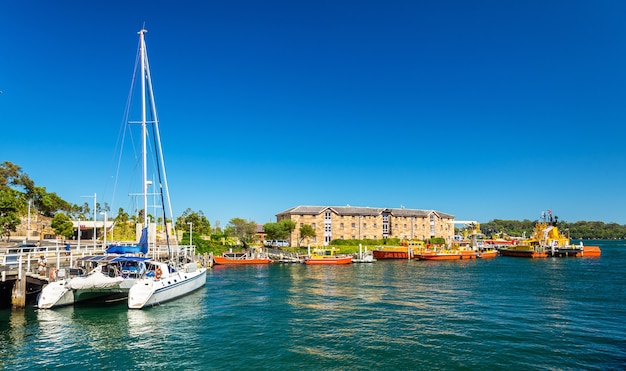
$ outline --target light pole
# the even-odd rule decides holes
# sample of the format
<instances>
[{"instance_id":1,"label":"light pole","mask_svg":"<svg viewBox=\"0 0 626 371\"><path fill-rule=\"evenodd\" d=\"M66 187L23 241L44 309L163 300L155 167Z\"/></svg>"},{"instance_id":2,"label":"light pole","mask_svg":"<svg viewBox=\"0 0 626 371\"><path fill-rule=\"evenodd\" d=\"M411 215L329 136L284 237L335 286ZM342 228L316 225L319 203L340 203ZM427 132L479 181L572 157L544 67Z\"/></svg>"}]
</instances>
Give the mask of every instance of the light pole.
<instances>
[{"instance_id":1,"label":"light pole","mask_svg":"<svg viewBox=\"0 0 626 371\"><path fill-rule=\"evenodd\" d=\"M26 240L28 241L30 238L30 228L31 210L31 199L29 199L28 202L28 215L27 232L27 236Z\"/></svg>"},{"instance_id":2,"label":"light pole","mask_svg":"<svg viewBox=\"0 0 626 371\"><path fill-rule=\"evenodd\" d=\"M104 240L103 244L105 250L106 249L107 243L107 213L106 211L99 213L102 215L104 215Z\"/></svg>"},{"instance_id":3,"label":"light pole","mask_svg":"<svg viewBox=\"0 0 626 371\"><path fill-rule=\"evenodd\" d=\"M81 231L80 218L77 218L77 226L78 224L77 233L77 242L78 240L77 247L77 251L80 251L80 245L81 235Z\"/></svg>"},{"instance_id":4,"label":"light pole","mask_svg":"<svg viewBox=\"0 0 626 371\"><path fill-rule=\"evenodd\" d=\"M192 246L192 235L193 223L191 222L186 223L189 224L190 228L190 249Z\"/></svg>"}]
</instances>

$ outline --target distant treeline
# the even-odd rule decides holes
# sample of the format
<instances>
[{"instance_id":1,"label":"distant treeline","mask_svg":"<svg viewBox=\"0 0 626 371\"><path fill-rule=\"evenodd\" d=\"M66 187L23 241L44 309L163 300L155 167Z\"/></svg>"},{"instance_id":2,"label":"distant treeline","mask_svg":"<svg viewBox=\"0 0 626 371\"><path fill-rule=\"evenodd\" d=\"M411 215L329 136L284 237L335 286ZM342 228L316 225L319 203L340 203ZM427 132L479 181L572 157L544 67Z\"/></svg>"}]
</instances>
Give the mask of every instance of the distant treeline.
<instances>
[{"instance_id":1,"label":"distant treeline","mask_svg":"<svg viewBox=\"0 0 626 371\"><path fill-rule=\"evenodd\" d=\"M626 225L620 225L616 223L607 223L596 221L580 221L572 223L559 221L557 225L560 230L567 236L569 231L570 238L575 239L626 239ZM491 221L480 225L481 230L485 235L490 236L506 235L513 237L519 237L524 236L528 237L532 234L536 221L525 220L521 221L513 220L503 220L495 219Z\"/></svg>"}]
</instances>

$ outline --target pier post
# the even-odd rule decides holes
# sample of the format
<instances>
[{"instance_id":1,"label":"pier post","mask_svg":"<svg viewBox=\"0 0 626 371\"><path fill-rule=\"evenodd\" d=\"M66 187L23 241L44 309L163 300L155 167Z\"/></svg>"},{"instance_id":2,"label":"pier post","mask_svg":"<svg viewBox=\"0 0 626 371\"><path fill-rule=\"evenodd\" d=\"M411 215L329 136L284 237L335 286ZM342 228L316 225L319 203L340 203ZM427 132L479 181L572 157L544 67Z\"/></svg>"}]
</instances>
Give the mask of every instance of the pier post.
<instances>
[{"instance_id":1,"label":"pier post","mask_svg":"<svg viewBox=\"0 0 626 371\"><path fill-rule=\"evenodd\" d=\"M26 278L23 274L17 280L14 285L12 292L12 306L15 308L25 308L26 304Z\"/></svg>"}]
</instances>

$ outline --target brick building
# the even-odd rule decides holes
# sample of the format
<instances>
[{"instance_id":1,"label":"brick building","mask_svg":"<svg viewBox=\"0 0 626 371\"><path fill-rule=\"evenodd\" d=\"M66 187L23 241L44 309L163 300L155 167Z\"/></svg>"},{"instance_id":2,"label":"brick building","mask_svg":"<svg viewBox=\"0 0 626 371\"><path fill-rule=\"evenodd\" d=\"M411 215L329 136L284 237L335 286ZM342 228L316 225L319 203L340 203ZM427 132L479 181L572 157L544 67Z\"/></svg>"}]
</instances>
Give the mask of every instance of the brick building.
<instances>
[{"instance_id":1,"label":"brick building","mask_svg":"<svg viewBox=\"0 0 626 371\"><path fill-rule=\"evenodd\" d=\"M349 206L298 206L284 211L276 215L278 221L288 219L296 222L296 227L291 236L292 245L299 239L299 230L302 225L307 224L311 225L317 234L311 242L318 245L328 245L332 239L373 239L394 238L424 240L435 237L444 238L448 244L452 242L454 234L454 216L434 210L422 210L399 208L386 208L354 207Z\"/></svg>"}]
</instances>

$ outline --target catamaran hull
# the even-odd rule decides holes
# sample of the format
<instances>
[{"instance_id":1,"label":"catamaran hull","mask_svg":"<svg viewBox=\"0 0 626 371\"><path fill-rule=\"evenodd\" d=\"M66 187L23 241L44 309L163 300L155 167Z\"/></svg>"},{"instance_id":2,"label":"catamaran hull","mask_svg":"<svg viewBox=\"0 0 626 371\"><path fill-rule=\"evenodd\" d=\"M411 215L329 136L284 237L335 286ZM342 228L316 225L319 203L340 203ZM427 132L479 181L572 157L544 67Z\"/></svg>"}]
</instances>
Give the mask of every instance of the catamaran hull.
<instances>
[{"instance_id":1,"label":"catamaran hull","mask_svg":"<svg viewBox=\"0 0 626 371\"><path fill-rule=\"evenodd\" d=\"M80 289L71 289L71 281L65 280L53 282L48 284L42 289L42 293L39 297L37 307L40 309L50 309L80 303L105 304L113 304L127 299L129 290L138 280L136 279L124 279L118 286L110 287L95 287ZM72 278L76 280L81 278Z\"/></svg>"},{"instance_id":2,"label":"catamaran hull","mask_svg":"<svg viewBox=\"0 0 626 371\"><path fill-rule=\"evenodd\" d=\"M178 272L166 278L157 280L150 278L146 278L139 281L130 289L128 299L128 307L131 309L140 309L156 305L183 296L204 286L206 282L206 268L203 267L193 272Z\"/></svg>"},{"instance_id":3,"label":"catamaran hull","mask_svg":"<svg viewBox=\"0 0 626 371\"><path fill-rule=\"evenodd\" d=\"M74 292L67 287L65 279L61 281L51 282L43 288L38 300L37 307L40 309L49 309L51 308L65 306L74 304Z\"/></svg>"}]
</instances>

